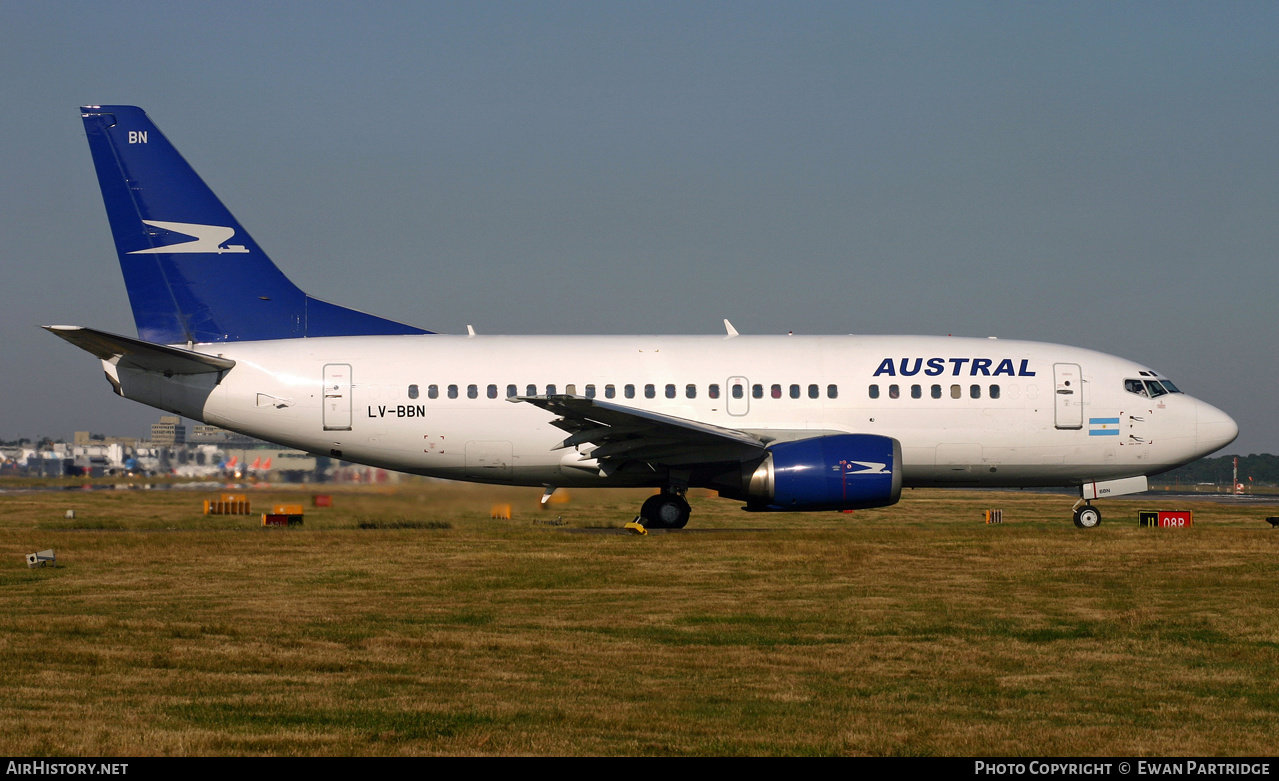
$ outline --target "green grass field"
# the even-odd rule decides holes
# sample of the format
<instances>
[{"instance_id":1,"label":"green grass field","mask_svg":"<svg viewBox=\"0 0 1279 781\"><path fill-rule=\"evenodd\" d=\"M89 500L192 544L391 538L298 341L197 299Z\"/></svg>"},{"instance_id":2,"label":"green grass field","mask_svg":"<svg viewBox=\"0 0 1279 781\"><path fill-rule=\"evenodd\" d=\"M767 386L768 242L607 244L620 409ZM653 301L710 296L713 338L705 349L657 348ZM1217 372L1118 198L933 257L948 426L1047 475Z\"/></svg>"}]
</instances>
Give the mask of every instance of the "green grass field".
<instances>
[{"instance_id":1,"label":"green grass field","mask_svg":"<svg viewBox=\"0 0 1279 781\"><path fill-rule=\"evenodd\" d=\"M1279 730L1279 536L1263 520L1279 509L1144 497L1100 503L1107 520L1096 531L1074 529L1066 495L908 491L898 506L846 514L746 514L732 501L696 496L689 530L638 536L617 529L632 517L644 493L573 491L571 502L538 510L538 492L423 482L392 489L333 489L334 507L308 510L303 528L263 530L259 517L204 516L196 490L0 493L0 752L12 755L386 755L451 754L656 755L1273 755ZM1139 529L1136 512L1146 509L1194 509L1194 529ZM255 511L278 501L309 502L310 493L253 491ZM58 567L28 570L25 554L55 548ZM513 505L511 521L488 517L498 502ZM986 508L1003 508L1003 525L981 523Z\"/></svg>"}]
</instances>

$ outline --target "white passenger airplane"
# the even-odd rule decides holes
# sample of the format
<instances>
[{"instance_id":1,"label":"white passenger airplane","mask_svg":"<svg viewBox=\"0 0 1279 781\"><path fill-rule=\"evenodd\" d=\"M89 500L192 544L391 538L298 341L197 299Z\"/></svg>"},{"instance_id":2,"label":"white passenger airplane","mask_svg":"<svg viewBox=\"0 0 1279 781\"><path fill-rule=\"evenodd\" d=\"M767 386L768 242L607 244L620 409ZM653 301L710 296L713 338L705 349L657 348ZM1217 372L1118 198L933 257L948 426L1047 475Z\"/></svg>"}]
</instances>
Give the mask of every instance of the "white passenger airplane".
<instances>
[{"instance_id":1,"label":"white passenger airplane","mask_svg":"<svg viewBox=\"0 0 1279 781\"><path fill-rule=\"evenodd\" d=\"M904 486L1072 486L1080 489L1073 520L1083 528L1101 523L1093 499L1147 490L1147 478L1230 444L1239 433L1234 420L1143 365L1095 351L1035 342L924 336L740 336L727 321L723 336L505 336L437 334L314 299L290 283L139 107L89 106L82 115L136 322L138 339L75 326L46 326L51 332L99 357L116 393L163 410L305 451L394 470L459 480L546 487L611 486L646 486L660 489L639 511L647 526L682 528L689 518L686 488L707 487L759 511L838 510L892 505Z\"/></svg>"}]
</instances>

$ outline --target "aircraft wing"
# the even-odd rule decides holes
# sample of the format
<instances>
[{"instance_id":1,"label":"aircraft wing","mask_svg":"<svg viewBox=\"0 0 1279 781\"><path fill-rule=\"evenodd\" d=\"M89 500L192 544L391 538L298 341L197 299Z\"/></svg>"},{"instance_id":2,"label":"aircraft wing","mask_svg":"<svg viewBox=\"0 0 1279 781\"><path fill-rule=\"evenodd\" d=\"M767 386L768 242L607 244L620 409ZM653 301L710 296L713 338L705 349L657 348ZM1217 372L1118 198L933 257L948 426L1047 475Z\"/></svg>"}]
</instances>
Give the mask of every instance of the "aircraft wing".
<instances>
[{"instance_id":1,"label":"aircraft wing","mask_svg":"<svg viewBox=\"0 0 1279 781\"><path fill-rule=\"evenodd\" d=\"M584 461L592 459L615 468L629 462L669 466L693 466L720 463L738 463L765 455L765 440L749 433L649 411L636 409L590 398L566 395L515 397L512 401L529 403L560 416L551 424L571 434L554 449L574 447L589 444L590 448L580 448Z\"/></svg>"}]
</instances>

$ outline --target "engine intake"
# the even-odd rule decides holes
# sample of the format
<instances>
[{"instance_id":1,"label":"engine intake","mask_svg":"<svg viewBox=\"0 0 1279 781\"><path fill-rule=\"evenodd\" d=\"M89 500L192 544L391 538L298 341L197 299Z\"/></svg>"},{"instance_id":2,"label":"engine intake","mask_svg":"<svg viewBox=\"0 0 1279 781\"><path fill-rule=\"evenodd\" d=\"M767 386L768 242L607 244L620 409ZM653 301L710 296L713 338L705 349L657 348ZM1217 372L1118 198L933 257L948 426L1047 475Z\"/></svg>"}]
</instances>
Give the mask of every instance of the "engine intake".
<instances>
[{"instance_id":1,"label":"engine intake","mask_svg":"<svg viewBox=\"0 0 1279 781\"><path fill-rule=\"evenodd\" d=\"M747 509L757 511L796 511L854 509L887 506L895 503L901 498L901 444L894 438L865 434L843 434L778 443L768 448L769 453L750 476L746 488Z\"/></svg>"}]
</instances>

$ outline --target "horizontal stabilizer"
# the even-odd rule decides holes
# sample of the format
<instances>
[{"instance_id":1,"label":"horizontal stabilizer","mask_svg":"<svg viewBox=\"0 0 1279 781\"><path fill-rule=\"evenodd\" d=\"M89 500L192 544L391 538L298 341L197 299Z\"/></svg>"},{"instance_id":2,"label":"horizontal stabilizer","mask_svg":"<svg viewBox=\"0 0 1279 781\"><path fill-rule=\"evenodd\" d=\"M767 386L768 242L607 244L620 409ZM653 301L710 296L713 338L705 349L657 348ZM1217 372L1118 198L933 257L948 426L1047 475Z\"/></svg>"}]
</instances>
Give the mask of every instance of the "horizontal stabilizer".
<instances>
[{"instance_id":1,"label":"horizontal stabilizer","mask_svg":"<svg viewBox=\"0 0 1279 781\"><path fill-rule=\"evenodd\" d=\"M44 329L105 361L115 365L162 373L167 376L223 372L235 366L235 361L179 348L157 344L83 327L59 325L44 326Z\"/></svg>"}]
</instances>

